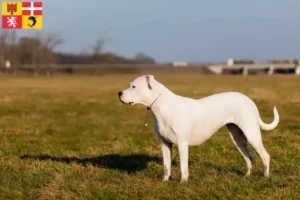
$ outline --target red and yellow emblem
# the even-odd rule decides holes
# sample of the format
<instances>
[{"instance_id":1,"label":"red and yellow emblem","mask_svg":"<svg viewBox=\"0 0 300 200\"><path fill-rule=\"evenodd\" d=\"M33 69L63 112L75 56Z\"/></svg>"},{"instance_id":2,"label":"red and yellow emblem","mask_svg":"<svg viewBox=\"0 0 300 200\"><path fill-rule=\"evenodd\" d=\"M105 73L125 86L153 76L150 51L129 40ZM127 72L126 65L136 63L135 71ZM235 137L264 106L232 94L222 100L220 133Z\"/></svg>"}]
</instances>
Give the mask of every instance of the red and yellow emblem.
<instances>
[{"instance_id":1,"label":"red and yellow emblem","mask_svg":"<svg viewBox=\"0 0 300 200\"><path fill-rule=\"evenodd\" d=\"M42 6L42 2L2 2L2 28L5 29L42 29L42 17L43 11Z\"/></svg>"}]
</instances>

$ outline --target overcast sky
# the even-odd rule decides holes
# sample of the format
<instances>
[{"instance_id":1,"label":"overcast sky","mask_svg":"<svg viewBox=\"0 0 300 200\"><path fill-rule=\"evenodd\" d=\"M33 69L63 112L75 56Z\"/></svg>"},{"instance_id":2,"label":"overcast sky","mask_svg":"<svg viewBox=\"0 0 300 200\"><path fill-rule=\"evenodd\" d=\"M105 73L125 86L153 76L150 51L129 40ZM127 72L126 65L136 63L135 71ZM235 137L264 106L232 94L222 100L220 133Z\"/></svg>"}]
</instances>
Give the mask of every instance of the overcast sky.
<instances>
[{"instance_id":1,"label":"overcast sky","mask_svg":"<svg viewBox=\"0 0 300 200\"><path fill-rule=\"evenodd\" d=\"M100 37L107 39L105 51L112 51L125 56L132 57L139 52L144 52L159 61L225 61L229 58L249 58L264 61L270 58L300 58L300 0L253 0L249 1L233 0L214 0L208 1L190 0L86 0L43 0L43 23L44 31L54 30L62 34L66 43L56 50L70 52L82 52L90 49L94 42ZM31 34L32 32L19 31L20 34Z\"/></svg>"}]
</instances>

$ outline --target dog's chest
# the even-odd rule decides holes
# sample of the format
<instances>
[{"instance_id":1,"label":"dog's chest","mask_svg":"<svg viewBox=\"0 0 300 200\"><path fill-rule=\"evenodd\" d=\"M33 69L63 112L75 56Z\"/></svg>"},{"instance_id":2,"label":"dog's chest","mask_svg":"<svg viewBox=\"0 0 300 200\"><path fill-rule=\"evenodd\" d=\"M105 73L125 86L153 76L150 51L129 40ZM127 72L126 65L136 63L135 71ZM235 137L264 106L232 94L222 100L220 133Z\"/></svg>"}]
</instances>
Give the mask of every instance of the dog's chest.
<instances>
[{"instance_id":1,"label":"dog's chest","mask_svg":"<svg viewBox=\"0 0 300 200\"><path fill-rule=\"evenodd\" d=\"M156 132L158 136L171 143L176 145L177 143L177 138L171 127L169 126L167 122L158 116L157 119L154 115L154 123Z\"/></svg>"}]
</instances>

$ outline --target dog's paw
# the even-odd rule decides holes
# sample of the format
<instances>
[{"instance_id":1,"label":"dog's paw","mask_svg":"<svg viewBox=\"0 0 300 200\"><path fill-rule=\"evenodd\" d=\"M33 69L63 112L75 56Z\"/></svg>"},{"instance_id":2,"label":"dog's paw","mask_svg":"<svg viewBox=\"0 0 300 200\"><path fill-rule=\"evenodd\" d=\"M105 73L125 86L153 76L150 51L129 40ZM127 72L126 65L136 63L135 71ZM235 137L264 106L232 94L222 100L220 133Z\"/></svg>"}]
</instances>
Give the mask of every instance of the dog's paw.
<instances>
[{"instance_id":1,"label":"dog's paw","mask_svg":"<svg viewBox=\"0 0 300 200\"><path fill-rule=\"evenodd\" d=\"M168 182L170 178L170 176L163 176L165 177L161 180L164 182Z\"/></svg>"},{"instance_id":2,"label":"dog's paw","mask_svg":"<svg viewBox=\"0 0 300 200\"><path fill-rule=\"evenodd\" d=\"M249 172L248 170L245 175L245 177L249 177L251 174L250 170Z\"/></svg>"},{"instance_id":3,"label":"dog's paw","mask_svg":"<svg viewBox=\"0 0 300 200\"><path fill-rule=\"evenodd\" d=\"M181 179L180 183L182 183L183 184L188 182L188 179Z\"/></svg>"}]
</instances>

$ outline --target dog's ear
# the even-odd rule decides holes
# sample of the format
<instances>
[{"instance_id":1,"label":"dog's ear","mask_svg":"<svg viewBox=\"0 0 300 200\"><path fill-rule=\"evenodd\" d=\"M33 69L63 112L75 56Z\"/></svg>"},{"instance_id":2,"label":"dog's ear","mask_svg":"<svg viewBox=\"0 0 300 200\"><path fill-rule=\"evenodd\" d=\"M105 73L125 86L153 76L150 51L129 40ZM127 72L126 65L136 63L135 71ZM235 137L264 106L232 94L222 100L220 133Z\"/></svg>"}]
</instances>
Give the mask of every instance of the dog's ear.
<instances>
[{"instance_id":1,"label":"dog's ear","mask_svg":"<svg viewBox=\"0 0 300 200\"><path fill-rule=\"evenodd\" d=\"M148 75L147 74L146 79L148 86L148 88L151 90L154 84L154 76L152 75Z\"/></svg>"}]
</instances>

